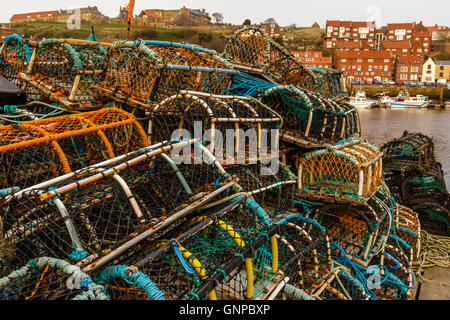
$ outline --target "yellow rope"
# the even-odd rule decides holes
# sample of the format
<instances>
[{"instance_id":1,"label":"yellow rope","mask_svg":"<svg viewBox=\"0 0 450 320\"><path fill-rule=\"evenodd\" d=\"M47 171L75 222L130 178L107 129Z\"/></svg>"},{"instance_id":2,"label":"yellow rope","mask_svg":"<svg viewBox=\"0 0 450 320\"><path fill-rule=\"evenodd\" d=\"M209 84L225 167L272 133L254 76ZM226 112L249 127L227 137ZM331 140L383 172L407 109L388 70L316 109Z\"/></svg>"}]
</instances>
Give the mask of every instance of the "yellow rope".
<instances>
[{"instance_id":1,"label":"yellow rope","mask_svg":"<svg viewBox=\"0 0 450 320\"><path fill-rule=\"evenodd\" d=\"M434 235L422 230L420 237L420 243L421 251L419 257L419 261L416 272L420 282L424 282L425 280L422 275L422 271L426 268L428 268L436 266L441 267L450 268L450 237Z\"/></svg>"}]
</instances>

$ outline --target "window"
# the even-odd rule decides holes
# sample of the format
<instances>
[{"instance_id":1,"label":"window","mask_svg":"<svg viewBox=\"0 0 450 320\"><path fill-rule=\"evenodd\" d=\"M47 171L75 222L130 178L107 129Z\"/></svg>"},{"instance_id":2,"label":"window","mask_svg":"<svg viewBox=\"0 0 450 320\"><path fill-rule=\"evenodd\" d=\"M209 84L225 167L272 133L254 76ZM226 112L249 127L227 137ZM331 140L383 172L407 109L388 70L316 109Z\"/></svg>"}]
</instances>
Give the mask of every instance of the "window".
<instances>
[{"instance_id":1,"label":"window","mask_svg":"<svg viewBox=\"0 0 450 320\"><path fill-rule=\"evenodd\" d=\"M342 64L343 63L347 62L347 59L341 59Z\"/></svg>"},{"instance_id":2,"label":"window","mask_svg":"<svg viewBox=\"0 0 450 320\"><path fill-rule=\"evenodd\" d=\"M404 38L404 36L398 36L397 35L396 40L403 40Z\"/></svg>"},{"instance_id":3,"label":"window","mask_svg":"<svg viewBox=\"0 0 450 320\"><path fill-rule=\"evenodd\" d=\"M408 52L408 49L404 49L401 51L405 52Z\"/></svg>"},{"instance_id":4,"label":"window","mask_svg":"<svg viewBox=\"0 0 450 320\"><path fill-rule=\"evenodd\" d=\"M445 75L443 73L439 73L439 77L443 77Z\"/></svg>"},{"instance_id":5,"label":"window","mask_svg":"<svg viewBox=\"0 0 450 320\"><path fill-rule=\"evenodd\" d=\"M401 74L400 76L400 80L407 80L407 75L405 74Z\"/></svg>"},{"instance_id":6,"label":"window","mask_svg":"<svg viewBox=\"0 0 450 320\"><path fill-rule=\"evenodd\" d=\"M404 66L400 68L400 71L403 72L408 72L408 67L406 66Z\"/></svg>"},{"instance_id":7,"label":"window","mask_svg":"<svg viewBox=\"0 0 450 320\"><path fill-rule=\"evenodd\" d=\"M418 72L418 66L412 66L411 68L411 72Z\"/></svg>"},{"instance_id":8,"label":"window","mask_svg":"<svg viewBox=\"0 0 450 320\"><path fill-rule=\"evenodd\" d=\"M357 59L357 62L360 63L364 60L361 59Z\"/></svg>"},{"instance_id":9,"label":"window","mask_svg":"<svg viewBox=\"0 0 450 320\"><path fill-rule=\"evenodd\" d=\"M373 59L368 59L368 62L373 62Z\"/></svg>"},{"instance_id":10,"label":"window","mask_svg":"<svg viewBox=\"0 0 450 320\"><path fill-rule=\"evenodd\" d=\"M388 71L388 66L386 66L388 65L384 66L384 71Z\"/></svg>"},{"instance_id":11,"label":"window","mask_svg":"<svg viewBox=\"0 0 450 320\"><path fill-rule=\"evenodd\" d=\"M444 67L442 66L440 66L440 70L444 70Z\"/></svg>"},{"instance_id":12,"label":"window","mask_svg":"<svg viewBox=\"0 0 450 320\"><path fill-rule=\"evenodd\" d=\"M389 59L384 59L384 61L385 63L389 63Z\"/></svg>"},{"instance_id":13,"label":"window","mask_svg":"<svg viewBox=\"0 0 450 320\"><path fill-rule=\"evenodd\" d=\"M430 70L431 70L431 65L427 65L427 69Z\"/></svg>"}]
</instances>

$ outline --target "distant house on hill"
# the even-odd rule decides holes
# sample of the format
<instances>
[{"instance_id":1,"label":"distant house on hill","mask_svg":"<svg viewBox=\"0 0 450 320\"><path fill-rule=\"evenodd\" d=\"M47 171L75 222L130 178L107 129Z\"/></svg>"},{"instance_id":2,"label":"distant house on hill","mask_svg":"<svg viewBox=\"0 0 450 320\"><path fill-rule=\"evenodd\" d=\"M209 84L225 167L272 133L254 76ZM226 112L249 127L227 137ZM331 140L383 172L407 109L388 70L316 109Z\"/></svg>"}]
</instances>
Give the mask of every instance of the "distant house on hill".
<instances>
[{"instance_id":1,"label":"distant house on hill","mask_svg":"<svg viewBox=\"0 0 450 320\"><path fill-rule=\"evenodd\" d=\"M144 12L149 12L151 16L150 19L156 19L156 15L160 18L160 22L167 24L174 24L178 22L183 21L192 25L206 25L211 24L211 18L207 12L203 9L191 9L184 6L180 9L174 10L152 9L147 9L140 13L144 16L148 15Z\"/></svg>"},{"instance_id":2,"label":"distant house on hill","mask_svg":"<svg viewBox=\"0 0 450 320\"><path fill-rule=\"evenodd\" d=\"M10 22L13 23L36 22L41 21L45 22L48 21L54 21L54 17L58 14L58 11L43 11L41 12L35 12L19 14L15 14L11 17Z\"/></svg>"},{"instance_id":3,"label":"distant house on hill","mask_svg":"<svg viewBox=\"0 0 450 320\"><path fill-rule=\"evenodd\" d=\"M61 10L37 12L18 14L13 15L10 20L11 23L18 23L41 22L58 22L65 23L74 13L79 12L81 21L96 22L100 22L109 19L101 13L96 6L89 7L69 9L65 10Z\"/></svg>"}]
</instances>

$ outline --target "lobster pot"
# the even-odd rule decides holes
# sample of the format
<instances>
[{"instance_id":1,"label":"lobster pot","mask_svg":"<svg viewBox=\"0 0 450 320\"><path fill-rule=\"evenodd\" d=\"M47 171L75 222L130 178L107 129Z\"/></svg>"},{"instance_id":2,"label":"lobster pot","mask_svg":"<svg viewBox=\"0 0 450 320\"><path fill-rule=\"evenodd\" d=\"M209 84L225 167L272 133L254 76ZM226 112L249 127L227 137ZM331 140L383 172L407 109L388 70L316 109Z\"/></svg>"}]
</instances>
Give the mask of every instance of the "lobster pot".
<instances>
[{"instance_id":1,"label":"lobster pot","mask_svg":"<svg viewBox=\"0 0 450 320\"><path fill-rule=\"evenodd\" d=\"M434 145L432 138L420 133L410 133L405 131L401 137L390 141L382 146L382 150L385 152L384 161L386 168L397 171L407 172L413 169L416 169L420 171L428 170L434 168L436 163L434 152Z\"/></svg>"},{"instance_id":2,"label":"lobster pot","mask_svg":"<svg viewBox=\"0 0 450 320\"><path fill-rule=\"evenodd\" d=\"M79 267L72 265L66 261L48 257L40 257L30 261L22 267L14 271L8 275L0 279L0 289L2 293L0 296L0 300L86 300L108 300L108 297L103 293L104 287L93 282L89 275L82 272Z\"/></svg>"},{"instance_id":3,"label":"lobster pot","mask_svg":"<svg viewBox=\"0 0 450 320\"><path fill-rule=\"evenodd\" d=\"M164 294L164 299L242 299L254 297L257 292L256 288L261 285L261 277L271 273L271 267L276 265L276 256L271 253L277 248L275 239L270 242L264 236L264 244L268 244L263 251L251 247L261 241L259 234L268 231L271 221L267 216L260 216L263 211L249 199L245 197L241 197L218 206L204 209L187 216L184 223L171 230L158 240L148 239L140 243L138 247L132 249L133 253L119 256L114 262L119 262L135 266L152 281ZM265 271L258 277L260 268Z\"/></svg>"},{"instance_id":4,"label":"lobster pot","mask_svg":"<svg viewBox=\"0 0 450 320\"><path fill-rule=\"evenodd\" d=\"M170 64L180 59L170 57L162 50L163 58L155 51L146 46L144 41L120 41L113 44L107 55L105 68L101 84L94 88L104 97L112 99L129 107L149 111L160 101L177 93L181 90L190 90L206 92L214 94L220 94L232 86L232 77L239 72L230 69L205 66ZM198 59L192 59L193 63Z\"/></svg>"},{"instance_id":5,"label":"lobster pot","mask_svg":"<svg viewBox=\"0 0 450 320\"><path fill-rule=\"evenodd\" d=\"M321 94L331 98L338 98L342 97L345 93L342 87L342 82L341 78L342 72L334 69L327 68L313 67L308 68L313 72L316 77L318 84L317 88L315 91Z\"/></svg>"},{"instance_id":6,"label":"lobster pot","mask_svg":"<svg viewBox=\"0 0 450 320\"><path fill-rule=\"evenodd\" d=\"M328 237L326 233L326 229L311 219L298 214L292 214L276 222L279 228L277 235L279 247L278 253L279 259L279 267L289 279L289 284L297 289L303 290L307 295L320 294L325 288L327 284L324 281L331 269L332 265L330 246Z\"/></svg>"},{"instance_id":7,"label":"lobster pot","mask_svg":"<svg viewBox=\"0 0 450 320\"><path fill-rule=\"evenodd\" d=\"M396 203L394 214L395 232L390 232L392 233L388 236L400 244L398 246L406 252L410 250L412 254L410 261L411 263L415 262L418 258L420 253L420 242L419 240L421 227L418 214L414 211L406 207Z\"/></svg>"},{"instance_id":8,"label":"lobster pot","mask_svg":"<svg viewBox=\"0 0 450 320\"><path fill-rule=\"evenodd\" d=\"M258 203L262 205L266 212L272 217L289 211L294 205L294 197L296 189L297 178L287 167L277 160L268 165L258 164L241 166L243 165L227 166L227 172L239 178L239 182L234 187L235 192L245 192L251 195Z\"/></svg>"},{"instance_id":9,"label":"lobster pot","mask_svg":"<svg viewBox=\"0 0 450 320\"><path fill-rule=\"evenodd\" d=\"M389 192L396 201L401 201L401 188L402 182L404 179L404 174L398 171L395 171L388 169L385 168L383 162L382 177L382 178L389 190Z\"/></svg>"},{"instance_id":10,"label":"lobster pot","mask_svg":"<svg viewBox=\"0 0 450 320\"><path fill-rule=\"evenodd\" d=\"M293 144L305 148L309 148L318 147L355 136L360 134L359 116L355 108L345 103L340 102L336 102L327 98L306 90L292 86L279 86L268 89L262 94L261 101L281 115L283 119L283 127L281 131L281 140L287 143Z\"/></svg>"},{"instance_id":11,"label":"lobster pot","mask_svg":"<svg viewBox=\"0 0 450 320\"><path fill-rule=\"evenodd\" d=\"M16 125L0 126L0 144L1 188L7 188L18 187L22 189L56 176L65 174L115 156L135 150L148 145L146 135L136 120L134 116L119 109L107 108L97 111L43 119L35 121L26 122Z\"/></svg>"},{"instance_id":12,"label":"lobster pot","mask_svg":"<svg viewBox=\"0 0 450 320\"><path fill-rule=\"evenodd\" d=\"M257 74L263 77L267 77L280 84L295 84L296 86L312 90L317 89L317 80L313 73L296 59L291 53L274 41L261 29L257 27L245 27L236 31L230 38L227 44L223 55L236 69L240 69L250 73Z\"/></svg>"},{"instance_id":13,"label":"lobster pot","mask_svg":"<svg viewBox=\"0 0 450 320\"><path fill-rule=\"evenodd\" d=\"M5 36L3 45L0 51L0 75L4 77L14 84L20 87L21 83L18 79L18 74L26 71L30 59L32 54L32 50L28 44L22 42L23 38L16 34Z\"/></svg>"},{"instance_id":14,"label":"lobster pot","mask_svg":"<svg viewBox=\"0 0 450 320\"><path fill-rule=\"evenodd\" d=\"M92 63L84 52L82 59L77 51L71 45L69 40L47 39L37 43L31 58L26 72L19 74L19 79L25 83L22 88L29 96L29 100L42 100L55 102L68 110L83 110L101 107L97 95L92 86L98 81L98 76L102 71L96 68L96 63ZM87 41L86 46L91 45ZM35 95L37 91L40 95Z\"/></svg>"},{"instance_id":15,"label":"lobster pot","mask_svg":"<svg viewBox=\"0 0 450 320\"><path fill-rule=\"evenodd\" d=\"M4 239L10 252L10 262L4 264L5 268L19 265L37 256L51 256L63 259L81 260L90 254L95 258L110 253L112 247L128 240L152 227L150 234L161 230L167 217L175 215L169 219L172 223L176 222L176 214L181 211L185 214L220 192L216 190L223 187L227 182L223 169L215 166L213 161L209 164L192 165L188 164L176 165L172 159L163 152L192 144L194 140L162 148L138 151L134 157L121 157L114 159L114 166L101 166L86 168L82 171L59 178L54 182L44 183L18 195L8 202L2 219Z\"/></svg>"},{"instance_id":16,"label":"lobster pot","mask_svg":"<svg viewBox=\"0 0 450 320\"><path fill-rule=\"evenodd\" d=\"M443 194L447 194L446 185L443 175L442 167L440 163L436 163L435 167L431 170L426 171L421 174L417 172L412 175L407 175L403 181L401 187L402 203L412 206L412 205L429 201Z\"/></svg>"},{"instance_id":17,"label":"lobster pot","mask_svg":"<svg viewBox=\"0 0 450 320\"><path fill-rule=\"evenodd\" d=\"M335 146L330 146L325 149L314 151L305 155L300 162L298 170L299 186L299 193L309 197L316 197L322 199L358 199L369 198L372 194L376 192L380 185L382 166L382 154L376 146L360 139L354 139Z\"/></svg>"},{"instance_id":18,"label":"lobster pot","mask_svg":"<svg viewBox=\"0 0 450 320\"><path fill-rule=\"evenodd\" d=\"M425 230L430 233L437 235L450 236L450 196L447 195L449 194L445 194L434 200L425 201L412 207L413 209L418 214L422 230Z\"/></svg>"},{"instance_id":19,"label":"lobster pot","mask_svg":"<svg viewBox=\"0 0 450 320\"><path fill-rule=\"evenodd\" d=\"M160 56L164 64L179 65L183 65L214 68L227 69L232 69L231 64L227 61L218 55L216 51L203 48L196 45L191 45L172 42L160 41L144 41L145 45Z\"/></svg>"},{"instance_id":20,"label":"lobster pot","mask_svg":"<svg viewBox=\"0 0 450 320\"><path fill-rule=\"evenodd\" d=\"M195 137L209 142L208 149L226 165L240 163L240 164L251 163L278 157L278 133L281 120L277 114L257 100L250 97L228 96L210 95L198 92L183 91L178 94L170 97L162 101L149 112L148 132L150 141L157 141Z\"/></svg>"},{"instance_id":21,"label":"lobster pot","mask_svg":"<svg viewBox=\"0 0 450 320\"><path fill-rule=\"evenodd\" d=\"M335 241L339 247L343 248L349 257L360 264L367 265L373 255L374 249L385 231L387 217L382 216L379 218L377 213L374 208L369 205L364 206L350 207L339 205L326 205L315 210L311 217L325 228L326 228L331 241ZM341 255L337 250L334 255Z\"/></svg>"},{"instance_id":22,"label":"lobster pot","mask_svg":"<svg viewBox=\"0 0 450 320\"><path fill-rule=\"evenodd\" d=\"M402 249L397 246L396 242L391 239L386 244L383 251L372 259L372 265L379 269L379 273L375 277L374 281L376 285L371 289L378 299L387 300L407 300L411 299L412 290L415 286L413 271L409 259L409 255L405 254ZM366 270L363 274L367 277L370 277L371 273ZM382 283L383 278L387 278L388 279Z\"/></svg>"}]
</instances>

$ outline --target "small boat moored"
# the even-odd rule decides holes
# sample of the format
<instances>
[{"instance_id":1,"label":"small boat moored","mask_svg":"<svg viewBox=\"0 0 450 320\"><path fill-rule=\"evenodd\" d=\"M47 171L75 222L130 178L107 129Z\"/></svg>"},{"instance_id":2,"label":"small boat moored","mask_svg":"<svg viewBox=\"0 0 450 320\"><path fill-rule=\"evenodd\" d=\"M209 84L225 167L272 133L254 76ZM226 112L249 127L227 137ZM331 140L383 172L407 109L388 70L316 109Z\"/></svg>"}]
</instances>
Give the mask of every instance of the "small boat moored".
<instances>
[{"instance_id":1,"label":"small boat moored","mask_svg":"<svg viewBox=\"0 0 450 320\"><path fill-rule=\"evenodd\" d=\"M366 96L365 92L361 89L359 89L355 96L356 97L349 97L349 104L357 108L367 109L373 107L376 103L376 101L374 100L367 99Z\"/></svg>"}]
</instances>

